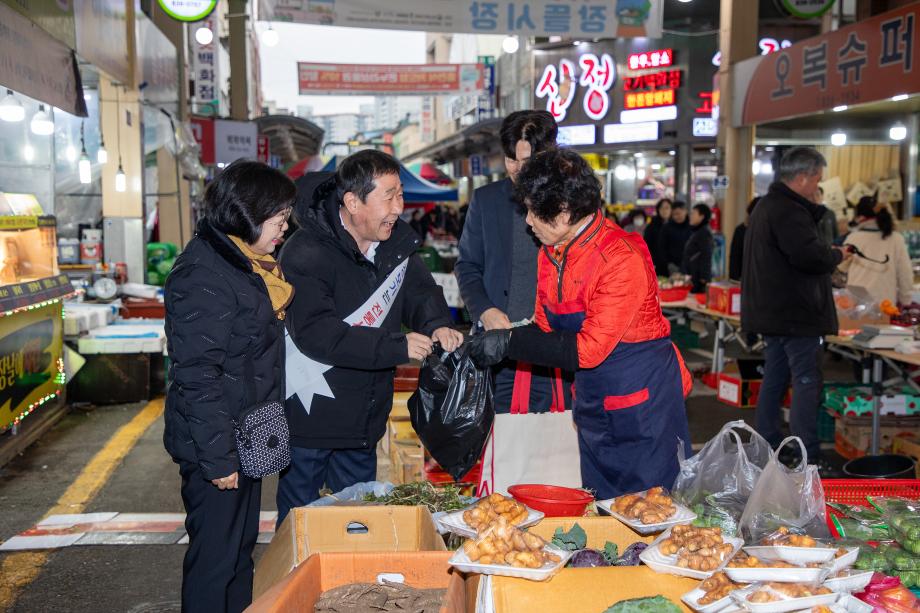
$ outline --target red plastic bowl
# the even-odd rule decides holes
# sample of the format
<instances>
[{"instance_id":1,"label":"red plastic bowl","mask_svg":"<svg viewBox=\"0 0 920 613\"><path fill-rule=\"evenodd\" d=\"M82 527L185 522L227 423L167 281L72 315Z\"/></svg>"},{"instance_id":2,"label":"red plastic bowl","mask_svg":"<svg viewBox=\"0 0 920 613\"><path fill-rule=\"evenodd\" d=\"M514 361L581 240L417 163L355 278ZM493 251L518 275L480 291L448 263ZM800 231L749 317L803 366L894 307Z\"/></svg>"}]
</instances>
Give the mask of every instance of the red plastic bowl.
<instances>
[{"instance_id":1,"label":"red plastic bowl","mask_svg":"<svg viewBox=\"0 0 920 613\"><path fill-rule=\"evenodd\" d=\"M693 295L698 304L702 306L706 306L707 300L707 294L705 293L698 293Z\"/></svg>"},{"instance_id":2,"label":"red plastic bowl","mask_svg":"<svg viewBox=\"0 0 920 613\"><path fill-rule=\"evenodd\" d=\"M677 287L666 289L659 289L660 302L680 302L686 300L690 292L691 287L686 286L682 287Z\"/></svg>"},{"instance_id":3,"label":"red plastic bowl","mask_svg":"<svg viewBox=\"0 0 920 613\"><path fill-rule=\"evenodd\" d=\"M572 517L583 516L588 505L594 500L594 496L584 490L551 485L529 484L519 484L508 487L508 493L519 502L531 508L542 512L549 517Z\"/></svg>"}]
</instances>

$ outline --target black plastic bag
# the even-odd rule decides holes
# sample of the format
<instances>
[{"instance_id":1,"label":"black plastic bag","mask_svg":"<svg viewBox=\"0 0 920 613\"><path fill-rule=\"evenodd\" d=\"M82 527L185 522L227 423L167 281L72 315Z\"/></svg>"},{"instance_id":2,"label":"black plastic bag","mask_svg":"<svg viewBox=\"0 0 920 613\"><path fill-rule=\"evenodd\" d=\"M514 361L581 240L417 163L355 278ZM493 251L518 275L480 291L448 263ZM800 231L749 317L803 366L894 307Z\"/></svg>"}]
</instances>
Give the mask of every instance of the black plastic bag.
<instances>
[{"instance_id":1,"label":"black plastic bag","mask_svg":"<svg viewBox=\"0 0 920 613\"><path fill-rule=\"evenodd\" d=\"M439 357L439 350L426 357L419 374L419 386L407 402L412 424L422 443L439 465L457 481L471 470L479 460L494 420L493 392L490 369L477 367L469 356L465 345L456 351Z\"/></svg>"}]
</instances>

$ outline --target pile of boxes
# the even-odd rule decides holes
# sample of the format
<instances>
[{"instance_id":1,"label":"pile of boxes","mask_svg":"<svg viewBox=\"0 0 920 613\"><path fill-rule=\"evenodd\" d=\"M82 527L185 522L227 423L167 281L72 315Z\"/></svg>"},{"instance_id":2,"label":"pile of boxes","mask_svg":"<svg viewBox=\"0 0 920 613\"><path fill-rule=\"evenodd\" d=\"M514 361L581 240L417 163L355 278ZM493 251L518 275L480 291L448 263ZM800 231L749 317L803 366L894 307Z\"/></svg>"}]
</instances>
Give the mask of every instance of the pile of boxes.
<instances>
[{"instance_id":1,"label":"pile of boxes","mask_svg":"<svg viewBox=\"0 0 920 613\"><path fill-rule=\"evenodd\" d=\"M407 403L411 393L407 391L399 391L394 393L393 406L387 425L387 433L384 441L384 451L388 454L391 464L391 481L396 484L416 482L424 479L424 453L422 445L411 424Z\"/></svg>"},{"instance_id":2,"label":"pile of boxes","mask_svg":"<svg viewBox=\"0 0 920 613\"><path fill-rule=\"evenodd\" d=\"M740 284L733 282L713 282L708 285L707 290L707 297L706 308L710 310L731 315L740 316L741 310L741 289Z\"/></svg>"},{"instance_id":3,"label":"pile of boxes","mask_svg":"<svg viewBox=\"0 0 920 613\"><path fill-rule=\"evenodd\" d=\"M826 384L824 391L824 405L836 418L834 441L837 453L846 458L851 459L865 455L869 452L871 443L871 427L874 398L873 392L868 386L848 384ZM883 454L892 452L894 443L899 439L915 436L920 426L920 399L911 388L907 387L883 395L880 399L881 414L880 429L881 435L880 450Z\"/></svg>"}]
</instances>

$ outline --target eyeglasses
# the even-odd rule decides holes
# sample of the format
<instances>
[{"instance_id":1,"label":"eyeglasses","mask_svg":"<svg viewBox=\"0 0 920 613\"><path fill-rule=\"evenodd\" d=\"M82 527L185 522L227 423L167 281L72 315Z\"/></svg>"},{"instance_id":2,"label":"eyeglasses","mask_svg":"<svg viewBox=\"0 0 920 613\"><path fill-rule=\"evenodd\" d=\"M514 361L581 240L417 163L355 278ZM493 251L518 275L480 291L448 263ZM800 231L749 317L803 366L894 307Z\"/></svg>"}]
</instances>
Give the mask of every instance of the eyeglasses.
<instances>
[{"instance_id":1,"label":"eyeglasses","mask_svg":"<svg viewBox=\"0 0 920 613\"><path fill-rule=\"evenodd\" d=\"M283 227L288 221L290 217L292 212L292 208L288 208L272 217L280 217L280 221L266 221L264 225L271 225L275 226L279 228Z\"/></svg>"}]
</instances>

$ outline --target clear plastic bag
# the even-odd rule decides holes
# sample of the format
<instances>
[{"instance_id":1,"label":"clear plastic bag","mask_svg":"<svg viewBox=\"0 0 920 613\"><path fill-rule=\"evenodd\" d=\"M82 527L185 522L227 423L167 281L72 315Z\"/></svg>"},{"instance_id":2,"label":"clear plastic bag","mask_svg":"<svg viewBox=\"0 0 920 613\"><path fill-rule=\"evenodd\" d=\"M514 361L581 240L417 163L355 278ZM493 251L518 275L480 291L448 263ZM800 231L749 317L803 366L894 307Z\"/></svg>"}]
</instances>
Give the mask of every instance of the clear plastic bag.
<instances>
[{"instance_id":1,"label":"clear plastic bag","mask_svg":"<svg viewBox=\"0 0 920 613\"><path fill-rule=\"evenodd\" d=\"M885 512L885 518L889 528L889 533L904 549L913 554L920 555L920 502L896 499L889 499Z\"/></svg>"},{"instance_id":2,"label":"clear plastic bag","mask_svg":"<svg viewBox=\"0 0 920 613\"><path fill-rule=\"evenodd\" d=\"M800 438L788 436L771 456L747 503L740 521L741 534L747 543L756 544L783 526L794 532L811 535L816 538L831 538L827 526L824 493L817 467L807 464L807 452ZM788 443L796 443L801 447L802 461L796 469L789 469L778 460L779 453Z\"/></svg>"},{"instance_id":3,"label":"clear plastic bag","mask_svg":"<svg viewBox=\"0 0 920 613\"><path fill-rule=\"evenodd\" d=\"M742 420L736 420L725 424L718 434L714 437L696 454L688 458L682 449L680 457L680 471L671 490L675 500L691 509L698 516L694 524L700 526L719 526L728 537L736 535L739 521L748 500L770 457L771 450L767 441ZM748 432L751 438L747 443L743 442L739 432Z\"/></svg>"},{"instance_id":4,"label":"clear plastic bag","mask_svg":"<svg viewBox=\"0 0 920 613\"><path fill-rule=\"evenodd\" d=\"M426 449L444 470L457 480L469 472L479 460L494 419L492 379L489 368L478 368L468 354L466 344L455 352L438 357L434 352L426 358L419 374L419 386L409 399L408 406L412 425Z\"/></svg>"}]
</instances>

